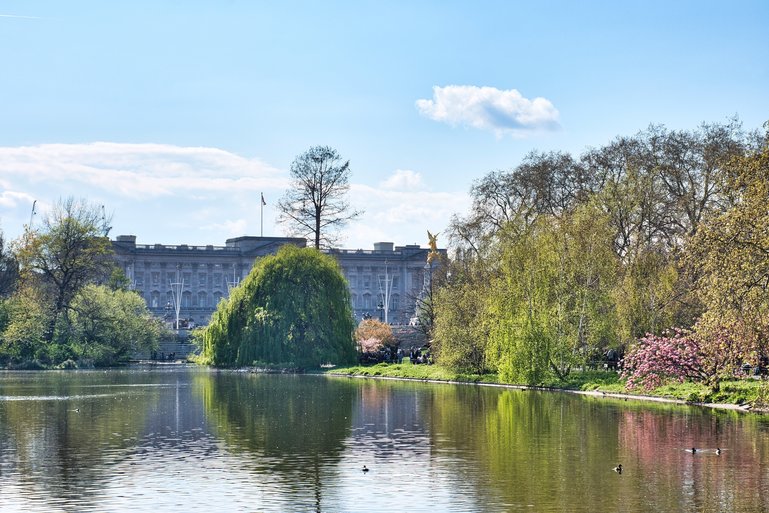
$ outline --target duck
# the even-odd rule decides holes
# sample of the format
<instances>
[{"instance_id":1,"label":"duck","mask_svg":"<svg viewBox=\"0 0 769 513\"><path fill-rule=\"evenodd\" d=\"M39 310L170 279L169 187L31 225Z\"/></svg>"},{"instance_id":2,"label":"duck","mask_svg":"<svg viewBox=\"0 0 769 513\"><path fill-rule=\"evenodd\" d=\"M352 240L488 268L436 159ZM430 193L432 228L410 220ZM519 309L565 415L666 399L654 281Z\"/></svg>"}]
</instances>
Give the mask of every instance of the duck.
<instances>
[{"instance_id":1,"label":"duck","mask_svg":"<svg viewBox=\"0 0 769 513\"><path fill-rule=\"evenodd\" d=\"M369 469L365 466L367 465L363 465L362 469L361 469L363 473L369 472Z\"/></svg>"},{"instance_id":2,"label":"duck","mask_svg":"<svg viewBox=\"0 0 769 513\"><path fill-rule=\"evenodd\" d=\"M620 474L622 473L622 464L618 464L613 470L617 473Z\"/></svg>"},{"instance_id":3,"label":"duck","mask_svg":"<svg viewBox=\"0 0 769 513\"><path fill-rule=\"evenodd\" d=\"M695 447L692 447L690 451L690 452L694 454L697 451Z\"/></svg>"},{"instance_id":4,"label":"duck","mask_svg":"<svg viewBox=\"0 0 769 513\"><path fill-rule=\"evenodd\" d=\"M716 449L716 454L719 455L721 454L721 449L719 448Z\"/></svg>"}]
</instances>

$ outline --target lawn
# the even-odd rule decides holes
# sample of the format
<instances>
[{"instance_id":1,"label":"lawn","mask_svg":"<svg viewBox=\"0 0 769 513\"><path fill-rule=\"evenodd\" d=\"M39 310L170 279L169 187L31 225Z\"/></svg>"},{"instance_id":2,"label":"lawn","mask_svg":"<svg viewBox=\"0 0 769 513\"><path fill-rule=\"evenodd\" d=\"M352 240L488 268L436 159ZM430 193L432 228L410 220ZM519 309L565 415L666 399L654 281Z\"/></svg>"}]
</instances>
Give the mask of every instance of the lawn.
<instances>
[{"instance_id":1,"label":"lawn","mask_svg":"<svg viewBox=\"0 0 769 513\"><path fill-rule=\"evenodd\" d=\"M563 381L553 378L535 386L567 390L595 391L661 397L691 402L748 405L762 408L769 404L769 386L766 381L752 378L730 380L721 382L719 390L715 391L703 383L686 382L682 383L675 382L666 384L653 390L626 389L625 382L615 371L574 371ZM401 364L388 364L384 363L368 366L335 367L324 370L325 374L351 376L385 377L434 381L500 384L497 375L492 373L478 374L456 372L437 365L415 365L405 361Z\"/></svg>"}]
</instances>

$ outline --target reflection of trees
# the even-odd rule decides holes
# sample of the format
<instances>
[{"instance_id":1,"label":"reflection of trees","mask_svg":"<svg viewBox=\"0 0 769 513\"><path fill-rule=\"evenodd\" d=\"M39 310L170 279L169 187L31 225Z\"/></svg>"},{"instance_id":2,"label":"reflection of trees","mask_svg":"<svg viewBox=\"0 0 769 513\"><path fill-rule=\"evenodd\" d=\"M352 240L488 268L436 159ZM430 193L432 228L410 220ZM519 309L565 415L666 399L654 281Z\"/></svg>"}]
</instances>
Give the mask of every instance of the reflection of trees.
<instances>
[{"instance_id":1,"label":"reflection of trees","mask_svg":"<svg viewBox=\"0 0 769 513\"><path fill-rule=\"evenodd\" d=\"M344 441L350 430L352 406L357 384L346 381L326 379L322 377L232 373L222 372L198 380L196 388L203 396L209 424L219 426L218 437L224 440L232 452L252 454L254 472L283 480L283 488L299 502L312 501L317 509L321 507L322 483L333 482L333 464L339 461L344 450ZM308 488L312 488L313 498L302 497L308 493Z\"/></svg>"},{"instance_id":2,"label":"reflection of trees","mask_svg":"<svg viewBox=\"0 0 769 513\"><path fill-rule=\"evenodd\" d=\"M403 461L411 457L419 457L429 452L430 448L428 432L430 423L423 413L431 411L431 390L435 386L412 382L365 380L359 383L359 396L353 416L356 443L368 451L373 451L375 457L387 458L391 456Z\"/></svg>"},{"instance_id":3,"label":"reflection of trees","mask_svg":"<svg viewBox=\"0 0 769 513\"><path fill-rule=\"evenodd\" d=\"M728 413L719 413L670 405L654 405L572 396L558 393L484 389L479 387L436 387L430 392L429 413L431 419L432 459L437 464L449 464L464 471L449 474L463 494L476 497L480 509L527 504L556 511L769 511L766 476L759 470L769 455L769 440L761 430L768 428L762 421ZM692 455L684 450L693 446L713 449ZM610 470L619 462L626 470L621 477ZM713 451L719 446L725 449L720 457Z\"/></svg>"},{"instance_id":4,"label":"reflection of trees","mask_svg":"<svg viewBox=\"0 0 769 513\"><path fill-rule=\"evenodd\" d=\"M115 453L122 453L134 445L143 427L147 414L159 394L154 390L149 394L133 394L115 395L115 390L107 386L130 382L130 374L111 374L109 383L102 372L46 372L30 374L9 374L2 378L3 396L54 396L47 399L0 401L0 468L3 474L16 474L24 487L41 489L40 497L50 497L51 504L57 504L60 500L75 499L84 504L98 494L102 484L111 477L108 466L115 461Z\"/></svg>"},{"instance_id":5,"label":"reflection of trees","mask_svg":"<svg viewBox=\"0 0 769 513\"><path fill-rule=\"evenodd\" d=\"M769 511L769 498L766 494L766 475L759 471L769 455L769 441L767 437L765 420L760 417L749 417L733 412L714 412L693 408L683 411L679 406L672 415L670 407L625 409L620 417L619 432L621 446L634 454L638 473L643 475L649 502L659 510ZM678 502L666 502L667 497L678 497ZM686 452L690 447L698 447L698 453ZM723 449L721 456L715 455L714 450L719 447Z\"/></svg>"},{"instance_id":6,"label":"reflection of trees","mask_svg":"<svg viewBox=\"0 0 769 513\"><path fill-rule=\"evenodd\" d=\"M495 497L503 504L529 504L559 511L605 511L607 493L612 493L606 480L614 477L609 470L617 463L616 430L613 420L615 414L612 409L599 407L581 399L559 393L485 389L480 387L445 387L434 409L434 431L445 435L435 441L438 451L473 459L480 470L477 475L471 473L462 477L478 479L468 489L468 493L476 493L482 505L487 497Z\"/></svg>"}]
</instances>

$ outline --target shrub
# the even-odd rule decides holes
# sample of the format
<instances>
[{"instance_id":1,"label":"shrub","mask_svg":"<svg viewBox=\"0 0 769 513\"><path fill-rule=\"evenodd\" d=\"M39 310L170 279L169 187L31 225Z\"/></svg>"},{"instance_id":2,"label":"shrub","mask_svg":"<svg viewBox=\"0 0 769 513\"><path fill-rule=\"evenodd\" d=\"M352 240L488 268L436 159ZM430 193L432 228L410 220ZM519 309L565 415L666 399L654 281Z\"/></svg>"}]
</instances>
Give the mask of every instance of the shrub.
<instances>
[{"instance_id":1,"label":"shrub","mask_svg":"<svg viewBox=\"0 0 769 513\"><path fill-rule=\"evenodd\" d=\"M686 331L680 330L674 330L672 334L667 332L662 336L648 334L639 340L637 344L627 354L622 363L623 369L622 376L627 379L627 388L642 388L646 390L650 390L658 387L666 381L675 380L682 382L689 378L699 379L703 377L703 368L700 348L696 338Z\"/></svg>"}]
</instances>

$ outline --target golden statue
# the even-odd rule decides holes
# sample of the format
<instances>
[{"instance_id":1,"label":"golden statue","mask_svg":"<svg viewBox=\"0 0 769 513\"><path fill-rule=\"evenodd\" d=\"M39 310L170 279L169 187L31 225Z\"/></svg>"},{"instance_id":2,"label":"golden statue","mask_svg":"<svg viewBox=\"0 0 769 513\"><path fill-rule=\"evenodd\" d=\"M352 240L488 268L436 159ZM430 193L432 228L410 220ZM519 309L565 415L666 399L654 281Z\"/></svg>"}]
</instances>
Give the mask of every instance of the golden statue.
<instances>
[{"instance_id":1,"label":"golden statue","mask_svg":"<svg viewBox=\"0 0 769 513\"><path fill-rule=\"evenodd\" d=\"M428 229L427 233L428 235L430 251L427 256L427 263L431 265L433 261L440 256L437 249L437 237L439 233L432 235Z\"/></svg>"}]
</instances>

